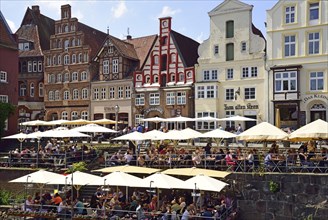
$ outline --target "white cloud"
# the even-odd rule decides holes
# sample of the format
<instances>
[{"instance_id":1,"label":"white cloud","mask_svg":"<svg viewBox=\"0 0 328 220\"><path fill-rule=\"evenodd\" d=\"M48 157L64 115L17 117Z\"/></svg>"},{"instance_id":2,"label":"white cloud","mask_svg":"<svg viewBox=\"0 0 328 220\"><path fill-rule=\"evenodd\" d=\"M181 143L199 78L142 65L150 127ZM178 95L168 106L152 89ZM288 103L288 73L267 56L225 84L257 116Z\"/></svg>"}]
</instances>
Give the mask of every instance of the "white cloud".
<instances>
[{"instance_id":1,"label":"white cloud","mask_svg":"<svg viewBox=\"0 0 328 220\"><path fill-rule=\"evenodd\" d=\"M168 6L164 6L162 9L161 13L158 16L158 18L172 16L182 11L180 9L174 10Z\"/></svg>"},{"instance_id":2,"label":"white cloud","mask_svg":"<svg viewBox=\"0 0 328 220\"><path fill-rule=\"evenodd\" d=\"M18 30L17 29L15 23L13 21L6 19L6 21L10 28L13 34L14 33Z\"/></svg>"},{"instance_id":3,"label":"white cloud","mask_svg":"<svg viewBox=\"0 0 328 220\"><path fill-rule=\"evenodd\" d=\"M38 0L34 2L33 5L39 5L41 13L46 15L49 14L55 14L59 17L51 17L56 20L59 19L60 19L61 7L63 5L70 4L73 8L73 1L67 0L46 1L40 1Z\"/></svg>"},{"instance_id":4,"label":"white cloud","mask_svg":"<svg viewBox=\"0 0 328 220\"><path fill-rule=\"evenodd\" d=\"M111 8L111 12L112 11L115 18L119 18L121 17L128 11L125 1L119 1L117 5Z\"/></svg>"}]
</instances>

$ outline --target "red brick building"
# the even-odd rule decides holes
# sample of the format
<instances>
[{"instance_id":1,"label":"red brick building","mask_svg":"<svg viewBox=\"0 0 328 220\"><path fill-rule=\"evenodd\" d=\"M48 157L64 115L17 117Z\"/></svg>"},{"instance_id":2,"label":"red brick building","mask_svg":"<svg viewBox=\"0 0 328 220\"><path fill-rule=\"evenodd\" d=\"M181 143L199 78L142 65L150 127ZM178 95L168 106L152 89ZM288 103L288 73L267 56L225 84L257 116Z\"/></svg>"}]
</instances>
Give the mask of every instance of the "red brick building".
<instances>
[{"instance_id":1,"label":"red brick building","mask_svg":"<svg viewBox=\"0 0 328 220\"><path fill-rule=\"evenodd\" d=\"M18 59L17 36L13 34L8 25L4 17L0 11L0 102L10 103L16 107L18 103ZM5 136L17 133L18 127L17 119L18 121L17 110L15 114L11 115L8 120L5 130L4 136Z\"/></svg>"}]
</instances>

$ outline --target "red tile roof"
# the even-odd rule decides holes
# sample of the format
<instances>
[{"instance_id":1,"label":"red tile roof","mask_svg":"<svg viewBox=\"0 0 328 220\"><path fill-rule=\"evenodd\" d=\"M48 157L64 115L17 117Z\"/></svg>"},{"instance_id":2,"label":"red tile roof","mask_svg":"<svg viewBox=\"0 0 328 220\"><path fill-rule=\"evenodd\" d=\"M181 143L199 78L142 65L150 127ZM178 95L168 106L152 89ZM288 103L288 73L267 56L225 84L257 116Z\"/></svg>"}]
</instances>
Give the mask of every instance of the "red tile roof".
<instances>
[{"instance_id":1,"label":"red tile roof","mask_svg":"<svg viewBox=\"0 0 328 220\"><path fill-rule=\"evenodd\" d=\"M34 46L34 49L26 51L22 50L19 51L19 56L22 57L37 56L41 56L43 55L42 50L39 39L38 29L36 25L32 24L30 25L23 25L15 32L17 33L19 42L22 41L26 41L33 42Z\"/></svg>"},{"instance_id":2,"label":"red tile roof","mask_svg":"<svg viewBox=\"0 0 328 220\"><path fill-rule=\"evenodd\" d=\"M0 46L3 46L15 49L17 49L17 43L15 38L12 33L12 32L7 23L3 15L0 10Z\"/></svg>"}]
</instances>

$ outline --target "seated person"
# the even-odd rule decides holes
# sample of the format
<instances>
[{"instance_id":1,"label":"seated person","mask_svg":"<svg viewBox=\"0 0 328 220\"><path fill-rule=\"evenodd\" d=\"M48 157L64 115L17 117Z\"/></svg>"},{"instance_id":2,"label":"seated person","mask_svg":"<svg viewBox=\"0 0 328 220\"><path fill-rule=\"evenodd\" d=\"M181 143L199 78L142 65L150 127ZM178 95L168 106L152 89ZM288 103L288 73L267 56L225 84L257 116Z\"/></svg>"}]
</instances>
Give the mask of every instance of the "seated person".
<instances>
[{"instance_id":1,"label":"seated person","mask_svg":"<svg viewBox=\"0 0 328 220\"><path fill-rule=\"evenodd\" d=\"M271 169L275 167L275 165L273 161L272 160L274 149L270 149L268 153L265 157L264 161L265 167L271 170Z\"/></svg>"}]
</instances>

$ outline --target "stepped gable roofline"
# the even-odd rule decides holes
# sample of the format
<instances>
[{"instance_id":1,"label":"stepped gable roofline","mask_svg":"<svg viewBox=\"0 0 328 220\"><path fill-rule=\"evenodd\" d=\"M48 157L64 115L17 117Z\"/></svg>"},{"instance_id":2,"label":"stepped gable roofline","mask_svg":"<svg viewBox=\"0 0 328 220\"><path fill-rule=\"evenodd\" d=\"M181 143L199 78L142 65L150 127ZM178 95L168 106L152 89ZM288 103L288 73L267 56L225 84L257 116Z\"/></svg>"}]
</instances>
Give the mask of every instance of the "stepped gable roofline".
<instances>
[{"instance_id":1,"label":"stepped gable roofline","mask_svg":"<svg viewBox=\"0 0 328 220\"><path fill-rule=\"evenodd\" d=\"M200 44L196 41L179 33L172 30L171 33L170 32L172 38L175 43L176 47L185 67L193 67L197 62L198 56L199 58L198 52L198 48Z\"/></svg>"},{"instance_id":2,"label":"stepped gable roofline","mask_svg":"<svg viewBox=\"0 0 328 220\"><path fill-rule=\"evenodd\" d=\"M114 45L121 54L123 56L130 59L137 60L138 60L138 57L134 47L133 44L127 42L123 40L117 38L111 35L108 35L104 41L101 47L97 52L95 57L94 60L97 60L100 55L104 49L105 46L108 40Z\"/></svg>"},{"instance_id":3,"label":"stepped gable roofline","mask_svg":"<svg viewBox=\"0 0 328 220\"><path fill-rule=\"evenodd\" d=\"M125 40L133 45L137 55L140 62L140 68L138 69L143 69L144 66L146 62L147 58L151 52L151 50L155 44L158 38L158 35L156 34L153 35L145 36L144 37L132 38Z\"/></svg>"},{"instance_id":4,"label":"stepped gable roofline","mask_svg":"<svg viewBox=\"0 0 328 220\"><path fill-rule=\"evenodd\" d=\"M19 52L19 56L22 57L39 56L43 56L43 54L39 40L39 37L38 30L37 26L32 24L33 25L28 24L30 25L22 25L16 32L19 42L22 40L27 41L33 42L34 44L34 49L25 51L26 50L20 50Z\"/></svg>"},{"instance_id":5,"label":"stepped gable roofline","mask_svg":"<svg viewBox=\"0 0 328 220\"><path fill-rule=\"evenodd\" d=\"M222 14L229 13L232 11L248 10L252 10L253 9L253 5L250 5L245 3L238 0L226 0L220 4L209 12L208 13L209 16L212 16L218 14ZM228 4L232 4L231 3L235 5L236 6L232 8L227 6Z\"/></svg>"},{"instance_id":6,"label":"stepped gable roofline","mask_svg":"<svg viewBox=\"0 0 328 220\"><path fill-rule=\"evenodd\" d=\"M0 12L0 46L4 46L13 49L18 49L17 44L16 36L13 34L8 24L1 11Z\"/></svg>"},{"instance_id":7,"label":"stepped gable roofline","mask_svg":"<svg viewBox=\"0 0 328 220\"><path fill-rule=\"evenodd\" d=\"M91 52L90 56L92 60L93 59L94 59L99 49L103 43L107 36L107 34L89 26L84 24L80 22L78 22L78 30L83 32L85 37L85 44L90 46Z\"/></svg>"},{"instance_id":8,"label":"stepped gable roofline","mask_svg":"<svg viewBox=\"0 0 328 220\"><path fill-rule=\"evenodd\" d=\"M40 42L41 48L43 50L49 50L50 48L50 36L55 34L55 20L52 19L40 13L39 6L35 5L37 6L32 6L32 10L28 7L26 11L20 26L26 25L29 24L33 24L37 25Z\"/></svg>"}]
</instances>

